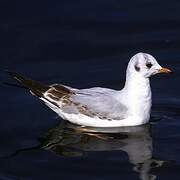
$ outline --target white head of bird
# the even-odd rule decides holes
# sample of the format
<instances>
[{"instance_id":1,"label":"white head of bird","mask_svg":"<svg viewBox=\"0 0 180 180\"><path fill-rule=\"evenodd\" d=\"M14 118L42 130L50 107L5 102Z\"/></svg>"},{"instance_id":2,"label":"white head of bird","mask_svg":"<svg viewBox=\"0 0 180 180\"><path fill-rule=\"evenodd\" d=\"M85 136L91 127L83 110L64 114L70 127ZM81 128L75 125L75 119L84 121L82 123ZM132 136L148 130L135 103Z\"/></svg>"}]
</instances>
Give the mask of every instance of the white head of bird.
<instances>
[{"instance_id":1,"label":"white head of bird","mask_svg":"<svg viewBox=\"0 0 180 180\"><path fill-rule=\"evenodd\" d=\"M169 73L172 71L166 68L161 67L157 61L152 55L145 53L139 53L135 55L134 55L129 62L127 69L127 75L130 76L130 75L143 77L144 78L148 78L152 76L153 75L160 73Z\"/></svg>"},{"instance_id":2,"label":"white head of bird","mask_svg":"<svg viewBox=\"0 0 180 180\"><path fill-rule=\"evenodd\" d=\"M138 118L134 118L140 122L143 123L147 122L149 119L151 107L151 101L152 103L151 96L151 90L149 78L153 75L160 73L169 73L172 71L168 69L161 67L155 58L149 54L143 53L139 53L135 55L134 55L129 62L128 65L126 73L126 80L125 85L123 91L122 91L124 95L123 96L125 100L124 100L129 108L129 113L134 117L138 116ZM142 122L139 120L139 119L142 119Z\"/></svg>"}]
</instances>

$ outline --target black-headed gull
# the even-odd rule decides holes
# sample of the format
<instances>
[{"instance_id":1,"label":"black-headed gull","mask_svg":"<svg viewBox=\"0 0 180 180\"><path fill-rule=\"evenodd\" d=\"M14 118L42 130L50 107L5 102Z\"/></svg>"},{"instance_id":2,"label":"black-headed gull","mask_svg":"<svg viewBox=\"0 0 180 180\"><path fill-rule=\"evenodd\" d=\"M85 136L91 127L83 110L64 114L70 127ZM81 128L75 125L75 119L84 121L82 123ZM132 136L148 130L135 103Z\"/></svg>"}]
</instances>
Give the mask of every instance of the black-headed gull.
<instances>
[{"instance_id":1,"label":"black-headed gull","mask_svg":"<svg viewBox=\"0 0 180 180\"><path fill-rule=\"evenodd\" d=\"M126 72L126 80L124 88L120 91L106 88L97 87L86 89L78 89L65 86L61 84L45 85L35 81L26 78L13 72L9 72L9 74L19 81L22 85L30 90L32 94L38 96L41 100L61 117L66 120L70 121L72 123L84 126L99 127L110 127L131 126L135 126L147 123L149 121L152 101L151 96L151 90L149 77L158 73L169 73L172 71L166 68L162 68L158 63L154 57L149 54L143 53L138 53L131 58L128 64Z\"/></svg>"}]
</instances>

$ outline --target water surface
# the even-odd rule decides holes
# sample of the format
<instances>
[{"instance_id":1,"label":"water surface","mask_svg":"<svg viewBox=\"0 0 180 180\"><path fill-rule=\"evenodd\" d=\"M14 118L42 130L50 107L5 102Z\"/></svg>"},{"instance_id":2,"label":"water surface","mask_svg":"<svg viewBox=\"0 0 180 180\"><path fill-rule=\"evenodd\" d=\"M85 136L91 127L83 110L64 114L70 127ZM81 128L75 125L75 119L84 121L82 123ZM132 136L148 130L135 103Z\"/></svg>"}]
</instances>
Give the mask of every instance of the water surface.
<instances>
[{"instance_id":1,"label":"water surface","mask_svg":"<svg viewBox=\"0 0 180 180\"><path fill-rule=\"evenodd\" d=\"M0 12L1 17L0 30L1 39L0 43L1 69L7 69L19 72L34 79L47 83L61 83L79 88L98 86L120 89L123 87L125 78L125 68L131 56L138 52L147 52L155 56L161 65L169 67L175 72L171 76L159 75L152 78L151 82L153 94L153 103L151 124L139 127L112 129L108 132L94 133L94 129L81 129L63 121L37 99L22 89L0 85L1 111L0 142L0 180L11 180L88 179L141 179L145 180L156 179L180 179L180 159L179 154L180 130L180 88L179 84L180 66L180 1L154 1L150 0L138 1L94 1L75 1L69 0L65 1L33 1L29 2L21 1L5 1L1 3ZM12 82L5 73L1 71L0 76L2 81Z\"/></svg>"}]
</instances>

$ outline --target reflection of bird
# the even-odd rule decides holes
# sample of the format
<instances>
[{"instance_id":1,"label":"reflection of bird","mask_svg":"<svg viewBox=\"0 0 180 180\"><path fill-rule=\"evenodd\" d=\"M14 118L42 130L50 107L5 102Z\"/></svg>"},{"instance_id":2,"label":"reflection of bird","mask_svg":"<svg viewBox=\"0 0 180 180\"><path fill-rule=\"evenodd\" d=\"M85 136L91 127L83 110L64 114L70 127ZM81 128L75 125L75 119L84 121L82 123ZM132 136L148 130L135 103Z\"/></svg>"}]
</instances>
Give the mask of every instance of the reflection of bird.
<instances>
[{"instance_id":1,"label":"reflection of bird","mask_svg":"<svg viewBox=\"0 0 180 180\"><path fill-rule=\"evenodd\" d=\"M46 137L42 140L42 144L43 148L54 152L58 154L69 156L78 156L83 155L83 152L88 152L97 151L95 152L120 150L127 153L130 163L133 164L133 170L139 174L140 179L145 180L152 180L156 178L156 175L151 174L150 170L163 165L164 161L157 160L152 158L152 153L153 149L152 144L152 139L150 135L149 129L149 125L146 125L134 127L127 127L111 128L109 132L105 133L107 129L102 128L102 129L79 127L72 125L68 123L63 122L56 127L50 130Z\"/></svg>"},{"instance_id":2,"label":"reflection of bird","mask_svg":"<svg viewBox=\"0 0 180 180\"><path fill-rule=\"evenodd\" d=\"M126 73L126 80L124 88L120 91L104 88L97 87L93 88L85 89L76 89L62 85L58 84L50 85L44 85L38 82L25 78L15 73L9 72L10 74L27 88L35 95L45 102L49 107L57 113L63 118L73 123L85 126L98 127L109 127L130 126L134 126L144 124L149 121L151 106L151 92L149 78L151 76L158 73L167 73L172 72L166 68L162 68L155 59L155 58L148 54L143 53L139 53L132 57L128 65Z\"/></svg>"}]
</instances>

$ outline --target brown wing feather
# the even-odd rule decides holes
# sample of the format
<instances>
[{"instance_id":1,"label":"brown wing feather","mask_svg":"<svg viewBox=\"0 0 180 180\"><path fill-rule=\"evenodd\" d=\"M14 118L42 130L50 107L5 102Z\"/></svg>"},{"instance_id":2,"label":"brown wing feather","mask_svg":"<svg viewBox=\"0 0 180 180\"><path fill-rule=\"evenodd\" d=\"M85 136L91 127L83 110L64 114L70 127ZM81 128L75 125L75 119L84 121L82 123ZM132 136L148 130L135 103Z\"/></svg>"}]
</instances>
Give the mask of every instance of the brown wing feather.
<instances>
[{"instance_id":1,"label":"brown wing feather","mask_svg":"<svg viewBox=\"0 0 180 180\"><path fill-rule=\"evenodd\" d=\"M27 88L34 94L39 97L44 97L44 93L47 92L53 96L53 97L60 98L65 95L67 94L71 94L72 93L70 89L67 88L62 85L57 84L51 85L46 85L37 81L32 80L16 73L14 72L8 72L13 78L20 82L23 86Z\"/></svg>"},{"instance_id":2,"label":"brown wing feather","mask_svg":"<svg viewBox=\"0 0 180 180\"><path fill-rule=\"evenodd\" d=\"M66 87L62 85L58 84L53 84L55 85L51 85L49 89L47 90L49 91L46 91L47 96L50 95L48 96L52 96L52 99L54 96L54 100L59 100L63 97L67 95L70 95L75 93Z\"/></svg>"}]
</instances>

